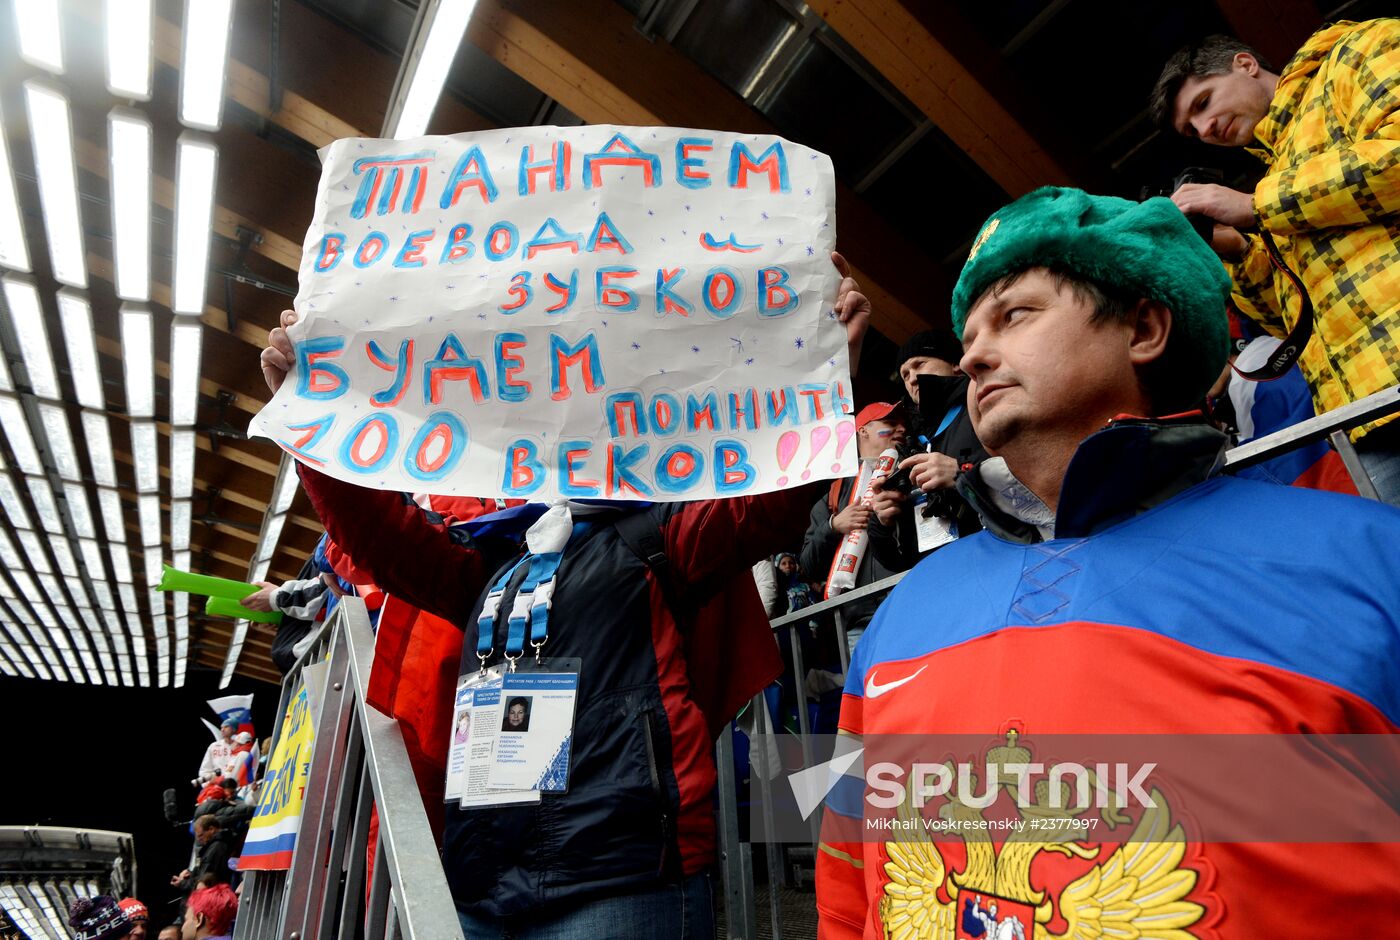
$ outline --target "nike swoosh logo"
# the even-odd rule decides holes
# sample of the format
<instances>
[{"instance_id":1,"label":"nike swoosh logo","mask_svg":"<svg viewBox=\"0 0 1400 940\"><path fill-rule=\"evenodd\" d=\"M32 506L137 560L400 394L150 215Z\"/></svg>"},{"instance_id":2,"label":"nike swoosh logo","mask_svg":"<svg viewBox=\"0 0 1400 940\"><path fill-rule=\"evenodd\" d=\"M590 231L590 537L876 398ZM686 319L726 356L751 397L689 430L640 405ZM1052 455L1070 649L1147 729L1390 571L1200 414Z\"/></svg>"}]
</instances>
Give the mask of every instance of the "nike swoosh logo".
<instances>
[{"instance_id":1,"label":"nike swoosh logo","mask_svg":"<svg viewBox=\"0 0 1400 940\"><path fill-rule=\"evenodd\" d=\"M868 677L865 690L866 698L875 698L885 693L911 681L923 672L928 666L921 666L914 674L883 684L877 683L873 674Z\"/></svg>"}]
</instances>

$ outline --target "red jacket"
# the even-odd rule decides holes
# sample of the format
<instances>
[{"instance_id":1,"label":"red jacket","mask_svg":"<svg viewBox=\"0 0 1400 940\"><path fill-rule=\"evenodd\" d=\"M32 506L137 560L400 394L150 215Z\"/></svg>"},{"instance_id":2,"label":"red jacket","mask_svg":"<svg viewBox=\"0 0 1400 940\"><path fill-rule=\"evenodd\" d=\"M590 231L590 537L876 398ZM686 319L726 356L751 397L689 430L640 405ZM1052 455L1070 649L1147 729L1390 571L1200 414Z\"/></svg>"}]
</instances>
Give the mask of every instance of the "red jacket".
<instances>
[{"instance_id":1,"label":"red jacket","mask_svg":"<svg viewBox=\"0 0 1400 940\"><path fill-rule=\"evenodd\" d=\"M684 872L697 872L711 863L714 847L712 796L715 780L712 739L739 708L780 673L781 663L748 569L756 559L793 543L801 532L811 493L791 490L748 497L650 507L662 534L675 591L686 599L686 624L678 627L656 576L622 546L610 526L569 554L560 570L551 641L558 656L571 635L590 644L584 666L588 695L581 686L575 755L589 747L586 698L600 699L643 680L656 696L661 727L660 768L671 838ZM392 493L365 490L302 468L306 490L332 537L394 598L466 628L466 642L474 647L479 600L499 569L519 554L515 546L464 543L457 534L429 522L418 508ZM568 794L546 797L546 823L522 822L532 834L550 824L548 860L530 846L512 846L514 873L486 879L473 869L473 856L487 840L468 826L461 811L449 810L444 861L459 904L486 914L505 915L547 901L654 880L666 873L654 866L628 870L645 852L625 852L625 830L635 822L620 810L608 815L608 794L592 796L595 812L570 812L568 797L589 790L576 778ZM417 663L413 674L400 676L393 710L404 711L406 688L425 678L435 698L418 747L434 766L425 802L439 806L451 699L463 637L452 643L439 633L430 645L439 661ZM592 856L575 870L559 860L557 847L573 840L595 846ZM610 871L610 857L588 826L604 826L618 865ZM523 806L483 811L496 815L539 812ZM623 603L634 584L643 591L640 605ZM607 755L593 762L577 759L575 767L607 766ZM574 627L559 611L571 611L582 626ZM382 635L377 658L389 652ZM624 661L606 662L609 653Z\"/></svg>"}]
</instances>

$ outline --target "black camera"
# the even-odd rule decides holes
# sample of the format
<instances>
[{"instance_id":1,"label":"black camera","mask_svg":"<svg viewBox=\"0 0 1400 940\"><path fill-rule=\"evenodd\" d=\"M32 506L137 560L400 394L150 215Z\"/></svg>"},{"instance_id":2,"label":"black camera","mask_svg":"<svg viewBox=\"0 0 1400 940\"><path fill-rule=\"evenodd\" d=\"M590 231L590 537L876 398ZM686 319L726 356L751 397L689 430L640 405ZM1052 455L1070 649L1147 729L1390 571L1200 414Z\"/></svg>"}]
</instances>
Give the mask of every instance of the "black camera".
<instances>
[{"instance_id":1,"label":"black camera","mask_svg":"<svg viewBox=\"0 0 1400 940\"><path fill-rule=\"evenodd\" d=\"M950 519L956 517L962 499L952 489L940 489L926 494L924 502L918 511L925 517L934 515ZM909 496L913 495L917 488L913 483L909 469L897 469L882 484L882 488L888 490L898 490ZM916 441L908 440L898 447L900 463L909 457L927 453Z\"/></svg>"},{"instance_id":2,"label":"black camera","mask_svg":"<svg viewBox=\"0 0 1400 940\"><path fill-rule=\"evenodd\" d=\"M1187 183L1216 184L1224 185L1224 171L1217 168L1192 166L1184 169L1165 187L1144 186L1140 192L1139 202L1158 196L1169 197L1178 189ZM1196 232L1207 244L1211 243L1215 221L1209 217L1202 215L1186 216Z\"/></svg>"},{"instance_id":3,"label":"black camera","mask_svg":"<svg viewBox=\"0 0 1400 940\"><path fill-rule=\"evenodd\" d=\"M911 479L909 470L901 468L897 465L895 470L881 482L881 486L883 490L893 491L897 490L906 494L912 493L914 486ZM898 463L902 464L905 459L924 452L916 441L907 439L897 447L898 457Z\"/></svg>"},{"instance_id":4,"label":"black camera","mask_svg":"<svg viewBox=\"0 0 1400 940\"><path fill-rule=\"evenodd\" d=\"M178 807L177 794L175 788L167 788L162 794L163 806L163 813L168 823L179 828L188 825L189 820L181 817Z\"/></svg>"}]
</instances>

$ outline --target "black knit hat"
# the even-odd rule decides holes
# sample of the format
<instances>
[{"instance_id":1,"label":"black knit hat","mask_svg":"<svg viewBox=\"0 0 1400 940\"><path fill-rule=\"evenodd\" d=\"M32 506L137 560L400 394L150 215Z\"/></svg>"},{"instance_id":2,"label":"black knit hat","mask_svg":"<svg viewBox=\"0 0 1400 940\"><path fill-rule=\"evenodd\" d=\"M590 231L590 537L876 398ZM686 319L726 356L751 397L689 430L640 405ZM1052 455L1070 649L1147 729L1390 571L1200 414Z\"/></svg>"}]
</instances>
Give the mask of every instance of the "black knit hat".
<instances>
[{"instance_id":1,"label":"black knit hat","mask_svg":"<svg viewBox=\"0 0 1400 940\"><path fill-rule=\"evenodd\" d=\"M961 344L951 331L945 330L929 330L918 332L905 341L900 347L895 364L896 373L909 359L919 356L927 356L939 359L956 366L962 357L963 352Z\"/></svg>"},{"instance_id":2,"label":"black knit hat","mask_svg":"<svg viewBox=\"0 0 1400 940\"><path fill-rule=\"evenodd\" d=\"M129 936L131 923L116 901L109 896L99 895L91 898L78 898L72 902L69 912L69 924L78 940L118 940Z\"/></svg>"}]
</instances>

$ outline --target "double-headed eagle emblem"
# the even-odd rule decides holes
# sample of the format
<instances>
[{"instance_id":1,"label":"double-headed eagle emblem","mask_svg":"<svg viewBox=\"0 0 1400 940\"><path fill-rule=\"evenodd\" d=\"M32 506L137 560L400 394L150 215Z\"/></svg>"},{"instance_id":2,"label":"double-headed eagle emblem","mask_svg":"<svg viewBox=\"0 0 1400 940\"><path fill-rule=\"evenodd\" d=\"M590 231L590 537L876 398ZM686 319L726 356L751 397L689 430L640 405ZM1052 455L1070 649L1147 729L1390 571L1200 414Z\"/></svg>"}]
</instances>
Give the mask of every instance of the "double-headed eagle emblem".
<instances>
[{"instance_id":1,"label":"double-headed eagle emblem","mask_svg":"<svg viewBox=\"0 0 1400 940\"><path fill-rule=\"evenodd\" d=\"M897 940L1040 940L1118 938L1125 940L1192 940L1216 936L1204 923L1207 908L1191 898L1201 875L1183 863L1189 847L1181 823L1174 822L1162 792L1154 787L1136 822L1114 804L1097 810L1109 830L1132 824L1131 835L1109 843L1098 842L1081 827L1059 821L1076 820L1092 808L1069 806L1068 793L1051 794L1048 781L1040 780L1034 786L1035 802L1017 808L1025 827L1011 830L998 846L982 822L984 812L951 798L937 812L944 829L960 833L966 848L966 864L954 872L923 825L909 825L897 840L886 843L885 883L879 905L885 936ZM1059 891L1034 886L1031 864L1044 852L1095 863ZM986 756L991 767L1030 763L1030 750L1016 743L1017 732L1010 731L1005 745L992 748ZM918 819L911 786L897 813L902 820ZM1009 789L1013 781L998 779L996 786Z\"/></svg>"}]
</instances>

